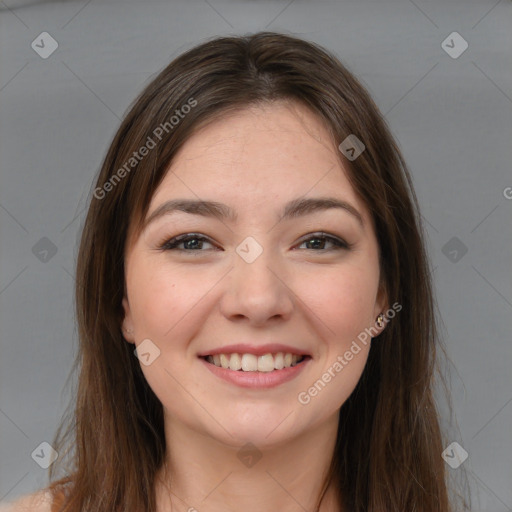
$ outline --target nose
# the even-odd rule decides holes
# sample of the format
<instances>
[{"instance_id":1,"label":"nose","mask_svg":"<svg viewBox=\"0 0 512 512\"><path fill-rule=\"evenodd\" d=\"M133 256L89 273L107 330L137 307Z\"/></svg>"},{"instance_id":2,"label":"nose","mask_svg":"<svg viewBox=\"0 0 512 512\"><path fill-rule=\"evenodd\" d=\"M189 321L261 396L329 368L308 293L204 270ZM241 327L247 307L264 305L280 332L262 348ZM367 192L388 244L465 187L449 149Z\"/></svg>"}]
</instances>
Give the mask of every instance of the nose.
<instances>
[{"instance_id":1,"label":"nose","mask_svg":"<svg viewBox=\"0 0 512 512\"><path fill-rule=\"evenodd\" d=\"M255 326L261 326L271 322L287 320L291 316L294 306L294 295L287 278L285 269L279 262L275 254L264 250L256 260L249 263L236 253L234 257L234 265L226 280L224 293L221 302L221 311L227 319L238 321L244 321Z\"/></svg>"}]
</instances>

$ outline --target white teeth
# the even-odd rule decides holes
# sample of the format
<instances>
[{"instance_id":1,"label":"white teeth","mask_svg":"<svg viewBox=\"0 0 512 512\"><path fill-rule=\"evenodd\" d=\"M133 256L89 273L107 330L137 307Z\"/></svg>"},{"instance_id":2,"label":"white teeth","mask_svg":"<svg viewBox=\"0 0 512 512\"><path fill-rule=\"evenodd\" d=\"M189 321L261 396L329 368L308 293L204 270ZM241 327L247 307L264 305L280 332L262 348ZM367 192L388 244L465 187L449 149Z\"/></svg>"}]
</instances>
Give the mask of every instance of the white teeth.
<instances>
[{"instance_id":1,"label":"white teeth","mask_svg":"<svg viewBox=\"0 0 512 512\"><path fill-rule=\"evenodd\" d=\"M257 356L256 356L252 354L243 354L241 360L242 370L245 371L257 371L258 367L258 363Z\"/></svg>"},{"instance_id":2,"label":"white teeth","mask_svg":"<svg viewBox=\"0 0 512 512\"><path fill-rule=\"evenodd\" d=\"M220 363L222 367L223 368L228 369L230 364L230 359L224 354L220 354Z\"/></svg>"},{"instance_id":3,"label":"white teeth","mask_svg":"<svg viewBox=\"0 0 512 512\"><path fill-rule=\"evenodd\" d=\"M258 371L263 372L269 372L274 370L274 359L271 353L258 357L258 368L257 366Z\"/></svg>"},{"instance_id":4,"label":"white teeth","mask_svg":"<svg viewBox=\"0 0 512 512\"><path fill-rule=\"evenodd\" d=\"M296 354L279 352L275 354L268 353L258 357L253 354L240 354L236 353L230 354L217 354L206 358L208 362L218 367L237 371L240 370L248 372L250 371L269 372L295 366L303 357Z\"/></svg>"},{"instance_id":5,"label":"white teeth","mask_svg":"<svg viewBox=\"0 0 512 512\"><path fill-rule=\"evenodd\" d=\"M231 355L231 356L229 364L229 368L232 370L239 370L242 368L242 364L240 355L236 353L232 354Z\"/></svg>"}]
</instances>

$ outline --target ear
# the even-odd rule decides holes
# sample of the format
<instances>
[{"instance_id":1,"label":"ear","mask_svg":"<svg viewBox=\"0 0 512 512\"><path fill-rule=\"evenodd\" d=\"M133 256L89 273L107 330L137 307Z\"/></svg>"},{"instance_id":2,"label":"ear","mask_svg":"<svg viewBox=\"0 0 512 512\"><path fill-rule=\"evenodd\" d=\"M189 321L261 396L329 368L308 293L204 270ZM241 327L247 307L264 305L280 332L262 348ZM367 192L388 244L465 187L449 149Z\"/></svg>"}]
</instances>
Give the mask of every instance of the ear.
<instances>
[{"instance_id":1,"label":"ear","mask_svg":"<svg viewBox=\"0 0 512 512\"><path fill-rule=\"evenodd\" d=\"M122 300L122 304L124 312L124 318L122 324L122 329L124 338L127 342L131 343L135 343L133 324L131 312L128 300L126 296Z\"/></svg>"},{"instance_id":2,"label":"ear","mask_svg":"<svg viewBox=\"0 0 512 512\"><path fill-rule=\"evenodd\" d=\"M375 316L386 311L389 307L388 294L386 288L385 283L381 283L376 297L375 306L374 310Z\"/></svg>"},{"instance_id":3,"label":"ear","mask_svg":"<svg viewBox=\"0 0 512 512\"><path fill-rule=\"evenodd\" d=\"M389 319L387 318L385 314L389 308L388 293L385 284L382 280L379 285L379 289L377 295L374 308L374 316L372 326L377 330L379 334L384 330ZM383 325L381 326L378 325L377 320L382 313L383 317Z\"/></svg>"}]
</instances>

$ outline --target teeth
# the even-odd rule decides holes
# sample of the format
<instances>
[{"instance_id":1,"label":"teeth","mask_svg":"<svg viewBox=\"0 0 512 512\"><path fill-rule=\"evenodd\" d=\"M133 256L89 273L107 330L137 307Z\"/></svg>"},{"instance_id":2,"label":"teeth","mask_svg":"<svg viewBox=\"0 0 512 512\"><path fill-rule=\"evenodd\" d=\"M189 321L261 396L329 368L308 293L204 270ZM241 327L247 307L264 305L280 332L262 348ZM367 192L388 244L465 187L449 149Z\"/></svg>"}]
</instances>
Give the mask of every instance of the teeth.
<instances>
[{"instance_id":1,"label":"teeth","mask_svg":"<svg viewBox=\"0 0 512 512\"><path fill-rule=\"evenodd\" d=\"M218 354L206 357L208 362L225 369L235 370L249 371L269 372L295 366L298 362L302 360L302 356L295 354L278 352L280 353L274 354L268 353L259 357L253 354Z\"/></svg>"},{"instance_id":2,"label":"teeth","mask_svg":"<svg viewBox=\"0 0 512 512\"><path fill-rule=\"evenodd\" d=\"M242 366L241 358L239 354L234 353L231 356L229 364L229 368L232 370L239 370L243 367Z\"/></svg>"},{"instance_id":3,"label":"teeth","mask_svg":"<svg viewBox=\"0 0 512 512\"><path fill-rule=\"evenodd\" d=\"M220 354L220 363L222 367L223 368L228 369L230 364L230 359L224 354Z\"/></svg>"},{"instance_id":4,"label":"teeth","mask_svg":"<svg viewBox=\"0 0 512 512\"><path fill-rule=\"evenodd\" d=\"M257 371L258 367L258 365L257 356L256 356L252 354L243 354L241 359L242 369L244 371Z\"/></svg>"},{"instance_id":5,"label":"teeth","mask_svg":"<svg viewBox=\"0 0 512 512\"><path fill-rule=\"evenodd\" d=\"M269 372L274 370L274 357L270 354L265 354L265 355L258 357L258 368L257 366L258 371L263 372Z\"/></svg>"}]
</instances>

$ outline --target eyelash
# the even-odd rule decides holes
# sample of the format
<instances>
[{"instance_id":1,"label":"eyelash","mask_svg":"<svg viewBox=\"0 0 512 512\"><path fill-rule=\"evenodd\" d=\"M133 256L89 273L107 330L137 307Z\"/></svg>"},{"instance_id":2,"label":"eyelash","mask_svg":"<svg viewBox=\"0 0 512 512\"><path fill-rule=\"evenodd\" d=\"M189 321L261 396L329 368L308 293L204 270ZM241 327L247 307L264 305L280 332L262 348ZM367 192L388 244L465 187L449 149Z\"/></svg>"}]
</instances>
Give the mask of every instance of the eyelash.
<instances>
[{"instance_id":1,"label":"eyelash","mask_svg":"<svg viewBox=\"0 0 512 512\"><path fill-rule=\"evenodd\" d=\"M181 252L194 253L204 252L203 250L197 249L178 249L177 246L185 242L192 240L196 240L213 244L208 238L199 234L191 233L188 233L179 235L170 239L166 239L159 244L159 249L163 251L176 250ZM315 252L329 252L335 250L350 250L352 245L339 238L335 237L323 232L316 232L318 233L313 233L302 239L299 244L300 245L311 240L316 239L325 240L331 242L335 247L331 249L324 250L306 249L307 250L311 250Z\"/></svg>"}]
</instances>

